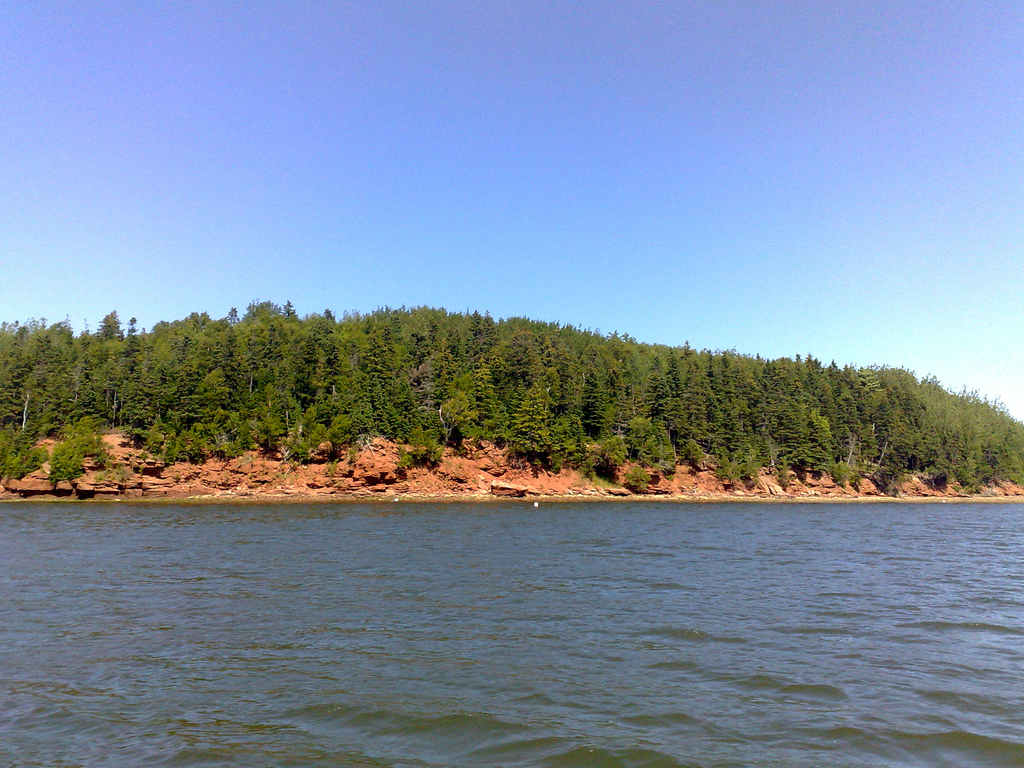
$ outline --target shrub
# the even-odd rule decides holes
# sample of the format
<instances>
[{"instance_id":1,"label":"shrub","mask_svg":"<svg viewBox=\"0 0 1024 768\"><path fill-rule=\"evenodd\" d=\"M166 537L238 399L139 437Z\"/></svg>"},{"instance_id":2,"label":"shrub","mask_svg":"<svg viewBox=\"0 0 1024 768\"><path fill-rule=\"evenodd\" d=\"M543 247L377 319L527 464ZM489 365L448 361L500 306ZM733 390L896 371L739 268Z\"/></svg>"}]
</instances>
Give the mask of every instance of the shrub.
<instances>
[{"instance_id":1,"label":"shrub","mask_svg":"<svg viewBox=\"0 0 1024 768\"><path fill-rule=\"evenodd\" d=\"M158 427L155 425L150 428L146 434L145 443L146 450L155 455L160 454L164 448L165 436Z\"/></svg>"},{"instance_id":2,"label":"shrub","mask_svg":"<svg viewBox=\"0 0 1024 768\"><path fill-rule=\"evenodd\" d=\"M19 479L41 467L47 458L46 450L40 447L31 446L23 448L11 450L7 455L4 465L0 470L1 476Z\"/></svg>"},{"instance_id":3,"label":"shrub","mask_svg":"<svg viewBox=\"0 0 1024 768\"><path fill-rule=\"evenodd\" d=\"M50 480L55 484L62 481L70 481L81 477L84 473L84 453L80 447L73 442L61 442L54 446L50 459Z\"/></svg>"},{"instance_id":4,"label":"shrub","mask_svg":"<svg viewBox=\"0 0 1024 768\"><path fill-rule=\"evenodd\" d=\"M210 431L204 424L195 424L178 437L179 442L178 459L182 458L187 462L196 464L204 462L209 453L211 438Z\"/></svg>"},{"instance_id":5,"label":"shrub","mask_svg":"<svg viewBox=\"0 0 1024 768\"><path fill-rule=\"evenodd\" d=\"M880 467L875 470L871 477L872 481L877 488L889 495L898 495L900 486L904 479L904 475L902 471L888 467Z\"/></svg>"},{"instance_id":6,"label":"shrub","mask_svg":"<svg viewBox=\"0 0 1024 768\"><path fill-rule=\"evenodd\" d=\"M680 458L688 462L693 469L700 470L703 466L706 457L705 453L698 443L692 439L688 439L681 449L680 454Z\"/></svg>"},{"instance_id":7,"label":"shrub","mask_svg":"<svg viewBox=\"0 0 1024 768\"><path fill-rule=\"evenodd\" d=\"M335 455L339 454L342 448L350 443L353 437L353 428L352 419L348 416L344 414L340 414L333 419L327 432L327 440L330 442Z\"/></svg>"},{"instance_id":8,"label":"shrub","mask_svg":"<svg viewBox=\"0 0 1024 768\"><path fill-rule=\"evenodd\" d=\"M636 493L645 493L648 489L651 478L650 474L640 466L634 465L627 470L623 478L623 486Z\"/></svg>"},{"instance_id":9,"label":"shrub","mask_svg":"<svg viewBox=\"0 0 1024 768\"><path fill-rule=\"evenodd\" d=\"M601 476L612 477L621 465L625 462L627 451L626 443L621 436L611 436L601 441L596 445L591 447L590 461L596 472Z\"/></svg>"},{"instance_id":10,"label":"shrub","mask_svg":"<svg viewBox=\"0 0 1024 768\"><path fill-rule=\"evenodd\" d=\"M723 457L715 471L716 477L723 482L731 484L734 483L740 479L741 469L738 463L727 457Z\"/></svg>"},{"instance_id":11,"label":"shrub","mask_svg":"<svg viewBox=\"0 0 1024 768\"><path fill-rule=\"evenodd\" d=\"M755 452L751 449L739 464L738 469L739 475L741 479L748 483L755 483L759 477L761 465Z\"/></svg>"},{"instance_id":12,"label":"shrub","mask_svg":"<svg viewBox=\"0 0 1024 768\"><path fill-rule=\"evenodd\" d=\"M85 417L63 431L63 440L54 446L50 459L50 480L54 483L76 479L84 474L84 459L88 456L95 457L100 464L108 463L110 458L98 429L100 423L96 418Z\"/></svg>"},{"instance_id":13,"label":"shrub","mask_svg":"<svg viewBox=\"0 0 1024 768\"><path fill-rule=\"evenodd\" d=\"M844 461L836 461L829 467L829 472L834 482L840 486L845 486L850 480L852 473L851 467Z\"/></svg>"},{"instance_id":14,"label":"shrub","mask_svg":"<svg viewBox=\"0 0 1024 768\"><path fill-rule=\"evenodd\" d=\"M639 416L629 420L625 441L631 458L645 466L654 467L661 471L667 471L675 465L675 456L667 432L647 418Z\"/></svg>"},{"instance_id":15,"label":"shrub","mask_svg":"<svg viewBox=\"0 0 1024 768\"><path fill-rule=\"evenodd\" d=\"M410 437L410 446L408 450L400 450L399 467L404 469L414 466L433 466L439 462L443 453L443 448L437 440L428 432L419 425L412 430Z\"/></svg>"}]
</instances>

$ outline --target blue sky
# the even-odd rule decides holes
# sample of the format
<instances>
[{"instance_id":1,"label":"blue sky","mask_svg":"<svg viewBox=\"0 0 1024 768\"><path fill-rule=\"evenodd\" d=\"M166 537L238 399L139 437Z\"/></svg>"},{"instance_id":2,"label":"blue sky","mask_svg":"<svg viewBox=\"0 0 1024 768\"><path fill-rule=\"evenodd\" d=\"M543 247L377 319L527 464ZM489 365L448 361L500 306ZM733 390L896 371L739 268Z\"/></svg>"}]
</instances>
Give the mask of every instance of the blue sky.
<instances>
[{"instance_id":1,"label":"blue sky","mask_svg":"<svg viewBox=\"0 0 1024 768\"><path fill-rule=\"evenodd\" d=\"M0 8L0 320L69 319L78 330L114 309L143 326L204 310L217 318L258 298L293 303L300 313L427 305L553 320L656 342L775 356L810 353L826 362L897 365L1004 401L1017 418L1024 418L1024 6L1011 2L630 3L504 2L21 3L13 0Z\"/></svg>"}]
</instances>

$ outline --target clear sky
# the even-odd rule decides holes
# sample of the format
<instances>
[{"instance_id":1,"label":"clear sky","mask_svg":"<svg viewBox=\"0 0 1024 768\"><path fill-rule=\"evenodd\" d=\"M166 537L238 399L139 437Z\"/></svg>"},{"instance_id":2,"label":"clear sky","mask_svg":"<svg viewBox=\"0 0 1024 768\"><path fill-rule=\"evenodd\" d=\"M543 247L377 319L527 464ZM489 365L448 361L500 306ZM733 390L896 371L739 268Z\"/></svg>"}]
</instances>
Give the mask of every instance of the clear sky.
<instances>
[{"instance_id":1,"label":"clear sky","mask_svg":"<svg viewBox=\"0 0 1024 768\"><path fill-rule=\"evenodd\" d=\"M0 320L69 319L78 331L112 310L145 326L204 310L217 318L258 298L293 303L300 313L424 305L522 316L629 334L640 340L774 356L810 353L826 362L897 365L1004 401L1016 418L1024 418L1024 5L1018 2L727 2L387 2L9 2L0 5Z\"/></svg>"}]
</instances>

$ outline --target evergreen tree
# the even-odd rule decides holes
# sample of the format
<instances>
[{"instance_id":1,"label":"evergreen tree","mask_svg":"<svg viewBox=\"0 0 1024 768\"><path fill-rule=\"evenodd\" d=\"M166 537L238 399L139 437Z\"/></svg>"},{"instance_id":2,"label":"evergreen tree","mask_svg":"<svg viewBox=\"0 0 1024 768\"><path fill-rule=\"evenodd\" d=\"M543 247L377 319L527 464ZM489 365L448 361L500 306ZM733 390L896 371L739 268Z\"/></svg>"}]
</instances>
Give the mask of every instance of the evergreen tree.
<instances>
[{"instance_id":1,"label":"evergreen tree","mask_svg":"<svg viewBox=\"0 0 1024 768\"><path fill-rule=\"evenodd\" d=\"M552 446L550 397L547 392L540 383L536 383L527 391L512 418L510 445L513 450L532 459L542 459L548 455Z\"/></svg>"},{"instance_id":2,"label":"evergreen tree","mask_svg":"<svg viewBox=\"0 0 1024 768\"><path fill-rule=\"evenodd\" d=\"M1005 480L1024 483L1024 426L999 406L968 392L954 393L901 369L824 366L811 355L768 361L736 354L644 345L625 335L604 336L562 325L425 308L299 317L293 306L253 301L241 318L236 311L218 321L201 312L142 331L130 320L125 333L115 311L103 318L96 332L74 333L67 322L49 325L43 321L0 323L0 463L7 476L20 476L42 465L36 440L61 435L85 416L105 427L123 430L139 444L172 458L236 454L254 446L283 447L299 458L327 443L334 451L363 435L380 435L403 442L416 434L457 443L462 437L506 445L532 461L609 467L617 438L641 464L670 466L676 447L681 459L702 467L707 452L749 481L757 464L873 476L882 487L895 488L907 472L970 489ZM74 472L75 452L63 446L56 457L60 473Z\"/></svg>"}]
</instances>

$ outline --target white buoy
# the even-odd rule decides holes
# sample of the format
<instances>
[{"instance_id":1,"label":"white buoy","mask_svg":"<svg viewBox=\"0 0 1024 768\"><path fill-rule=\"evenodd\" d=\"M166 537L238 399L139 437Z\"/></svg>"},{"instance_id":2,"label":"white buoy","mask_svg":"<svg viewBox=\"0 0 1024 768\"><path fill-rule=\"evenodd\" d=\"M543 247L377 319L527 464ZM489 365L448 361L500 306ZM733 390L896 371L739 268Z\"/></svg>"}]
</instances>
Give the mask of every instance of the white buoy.
<instances>
[{"instance_id":1,"label":"white buoy","mask_svg":"<svg viewBox=\"0 0 1024 768\"><path fill-rule=\"evenodd\" d=\"M535 501L533 505L535 507L539 507L539 502L537 502Z\"/></svg>"}]
</instances>

